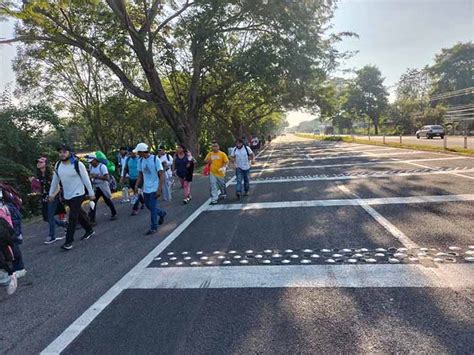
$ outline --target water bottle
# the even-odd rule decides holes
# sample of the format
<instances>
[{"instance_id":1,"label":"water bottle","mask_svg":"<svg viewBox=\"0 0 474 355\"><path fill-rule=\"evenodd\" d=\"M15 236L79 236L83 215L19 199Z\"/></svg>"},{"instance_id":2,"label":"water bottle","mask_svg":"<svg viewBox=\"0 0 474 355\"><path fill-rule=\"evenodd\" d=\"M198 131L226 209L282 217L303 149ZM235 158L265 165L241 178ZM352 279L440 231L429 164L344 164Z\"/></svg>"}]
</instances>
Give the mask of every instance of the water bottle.
<instances>
[{"instance_id":1,"label":"water bottle","mask_svg":"<svg viewBox=\"0 0 474 355\"><path fill-rule=\"evenodd\" d=\"M138 200L139 198L137 194L135 194L131 199L130 203L132 204L130 205L135 205L135 204Z\"/></svg>"}]
</instances>

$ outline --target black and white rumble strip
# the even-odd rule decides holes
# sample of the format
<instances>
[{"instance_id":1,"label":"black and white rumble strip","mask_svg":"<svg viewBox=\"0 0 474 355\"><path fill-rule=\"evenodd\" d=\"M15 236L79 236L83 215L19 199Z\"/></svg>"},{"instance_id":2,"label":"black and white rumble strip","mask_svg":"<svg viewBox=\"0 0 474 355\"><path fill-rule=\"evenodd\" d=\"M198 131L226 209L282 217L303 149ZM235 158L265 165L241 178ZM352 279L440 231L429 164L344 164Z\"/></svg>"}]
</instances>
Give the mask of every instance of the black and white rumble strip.
<instances>
[{"instance_id":1,"label":"black and white rumble strip","mask_svg":"<svg viewBox=\"0 0 474 355\"><path fill-rule=\"evenodd\" d=\"M154 258L149 267L180 267L213 266L281 265L322 264L421 264L426 266L439 264L474 263L474 245L462 248L457 246L451 246L445 249L420 247L415 249L399 248L383 248L371 249L363 248L301 249L297 250L287 249L283 250L273 249L268 249L256 251L252 250L204 251L197 251L165 252Z\"/></svg>"}]
</instances>

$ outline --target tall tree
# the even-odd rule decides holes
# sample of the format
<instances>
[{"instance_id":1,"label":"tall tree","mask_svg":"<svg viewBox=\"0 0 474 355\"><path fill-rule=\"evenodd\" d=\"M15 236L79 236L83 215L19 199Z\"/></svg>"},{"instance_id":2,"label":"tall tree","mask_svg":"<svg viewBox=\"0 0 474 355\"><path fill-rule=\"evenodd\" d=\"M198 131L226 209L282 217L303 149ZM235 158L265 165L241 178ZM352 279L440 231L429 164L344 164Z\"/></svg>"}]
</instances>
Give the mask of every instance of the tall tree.
<instances>
[{"instance_id":1,"label":"tall tree","mask_svg":"<svg viewBox=\"0 0 474 355\"><path fill-rule=\"evenodd\" d=\"M357 76L349 89L346 107L349 111L350 109L360 117L365 116L369 119L369 130L370 128L370 122L373 123L375 134L377 135L379 131L380 119L387 108L388 100L388 94L386 89L383 84L384 79L381 74L380 70L375 66L367 65L356 71Z\"/></svg>"},{"instance_id":2,"label":"tall tree","mask_svg":"<svg viewBox=\"0 0 474 355\"><path fill-rule=\"evenodd\" d=\"M442 49L440 53L435 56L435 64L429 67L428 71L433 80L433 90L432 94L436 97L445 93L474 87L474 45L471 41L466 43L459 43L450 48ZM444 101L452 105L462 105L472 103L474 94L471 89L471 94L463 95L450 98Z\"/></svg>"},{"instance_id":3,"label":"tall tree","mask_svg":"<svg viewBox=\"0 0 474 355\"><path fill-rule=\"evenodd\" d=\"M325 28L333 13L335 5L332 0L312 0L293 2L276 0L271 2L211 0L142 1L108 0L61 1L30 0L4 2L0 15L6 14L22 20L15 37L2 43L14 41L51 43L78 48L94 57L116 75L124 87L136 97L154 104L159 114L171 127L179 140L198 150L201 111L210 98L234 87L251 82L266 87L276 83L287 93L291 93L296 100L291 104L296 106L308 103L307 96L310 92L306 83L319 83L325 79L325 73L334 67L334 62L338 55L331 44L340 36L324 36ZM128 75L127 68L137 67L141 68L139 75L133 78Z\"/></svg>"}]
</instances>

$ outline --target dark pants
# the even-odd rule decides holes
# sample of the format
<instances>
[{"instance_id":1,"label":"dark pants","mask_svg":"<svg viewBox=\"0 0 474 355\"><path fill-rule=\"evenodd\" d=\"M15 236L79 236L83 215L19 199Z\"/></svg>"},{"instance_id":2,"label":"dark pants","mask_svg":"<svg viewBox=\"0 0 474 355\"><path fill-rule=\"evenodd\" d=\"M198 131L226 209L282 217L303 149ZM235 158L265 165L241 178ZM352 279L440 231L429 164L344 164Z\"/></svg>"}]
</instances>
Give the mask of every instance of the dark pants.
<instances>
[{"instance_id":1,"label":"dark pants","mask_svg":"<svg viewBox=\"0 0 474 355\"><path fill-rule=\"evenodd\" d=\"M142 194L138 194L139 197L137 201L133 206L133 211L138 211L139 203L142 203L143 206L145 203L144 198ZM135 179L130 179L129 177L129 187L134 190L136 185L137 180Z\"/></svg>"},{"instance_id":2,"label":"dark pants","mask_svg":"<svg viewBox=\"0 0 474 355\"><path fill-rule=\"evenodd\" d=\"M98 207L98 203L100 198L102 197L107 206L109 207L111 212L112 216L115 216L117 213L114 205L112 200L104 195L101 189L96 187L95 192L96 199L95 202L95 208L90 210L89 217L91 222L95 222L96 216L96 211Z\"/></svg>"},{"instance_id":3,"label":"dark pants","mask_svg":"<svg viewBox=\"0 0 474 355\"><path fill-rule=\"evenodd\" d=\"M74 239L74 235L76 228L77 222L79 222L86 232L90 232L93 230L86 212L82 207L82 203L85 199L85 194L65 201L65 204L70 207L69 216L69 221L66 236L66 243L72 243Z\"/></svg>"},{"instance_id":4,"label":"dark pants","mask_svg":"<svg viewBox=\"0 0 474 355\"><path fill-rule=\"evenodd\" d=\"M236 170L236 192L237 194L241 194L242 190L242 179L244 183L244 188L245 192L249 192L249 174L250 168L249 170L245 170L238 168Z\"/></svg>"},{"instance_id":5,"label":"dark pants","mask_svg":"<svg viewBox=\"0 0 474 355\"><path fill-rule=\"evenodd\" d=\"M144 199L146 207L150 210L150 220L151 224L150 229L153 230L157 230L158 226L158 216L161 216L160 217L165 215L165 211L158 208L158 201L156 197L156 193L144 193Z\"/></svg>"},{"instance_id":6,"label":"dark pants","mask_svg":"<svg viewBox=\"0 0 474 355\"><path fill-rule=\"evenodd\" d=\"M14 242L12 246L12 250L14 257L13 266L15 271L23 270L25 268L24 265L22 254L20 247L17 242Z\"/></svg>"}]
</instances>

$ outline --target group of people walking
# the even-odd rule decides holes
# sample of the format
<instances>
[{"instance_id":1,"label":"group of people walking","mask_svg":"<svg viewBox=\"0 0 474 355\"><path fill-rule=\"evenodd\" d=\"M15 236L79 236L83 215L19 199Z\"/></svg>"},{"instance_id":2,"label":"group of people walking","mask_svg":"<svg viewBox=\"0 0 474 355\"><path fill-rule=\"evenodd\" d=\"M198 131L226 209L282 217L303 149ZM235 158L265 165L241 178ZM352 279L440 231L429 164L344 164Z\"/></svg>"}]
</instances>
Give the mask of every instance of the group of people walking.
<instances>
[{"instance_id":1,"label":"group of people walking","mask_svg":"<svg viewBox=\"0 0 474 355\"><path fill-rule=\"evenodd\" d=\"M85 156L88 167L78 157L68 145L61 145L58 149L58 160L54 165L50 165L46 157L42 157L37 160L37 175L34 180L38 184L37 189L41 197L43 220L48 223L49 233L43 244L49 244L65 239L61 248L68 251L73 248L74 238L79 223L84 232L80 240L86 240L95 235L96 220L99 198L103 200L110 210L110 220L117 220L118 214L112 196L111 181L112 175L107 166L96 153ZM148 208L150 215L150 226L144 235L154 235L160 225L164 223L167 212L159 207L159 199L171 202L174 179L179 180L183 193L183 203L188 204L192 201L191 189L196 161L190 151L182 144L177 145L175 153L171 156L163 147L159 147L156 155L151 153L149 146L145 143L138 143L134 149L121 148L118 160L118 165L121 183L127 192L126 201L131 202L131 215L136 216L140 209ZM239 200L250 192L249 175L251 165L255 158L254 151L239 138L235 146L229 150L229 156L221 150L217 142L212 143L211 150L204 159L209 176L211 204L216 204L219 200L227 198L226 174L230 164L234 165L236 177L236 198ZM19 247L20 241L6 245L4 234L11 233L11 240L21 239L21 223L16 226L10 221L10 229L0 223L0 270L5 270L8 259L3 252L10 247L13 267L7 269L7 273L11 276L15 274L23 276L26 272ZM57 233L57 227L65 229L65 237ZM130 188L134 192L130 200L128 192ZM0 195L0 211L4 203ZM68 217L66 221L66 205L68 209ZM85 204L88 199L88 211Z\"/></svg>"}]
</instances>

